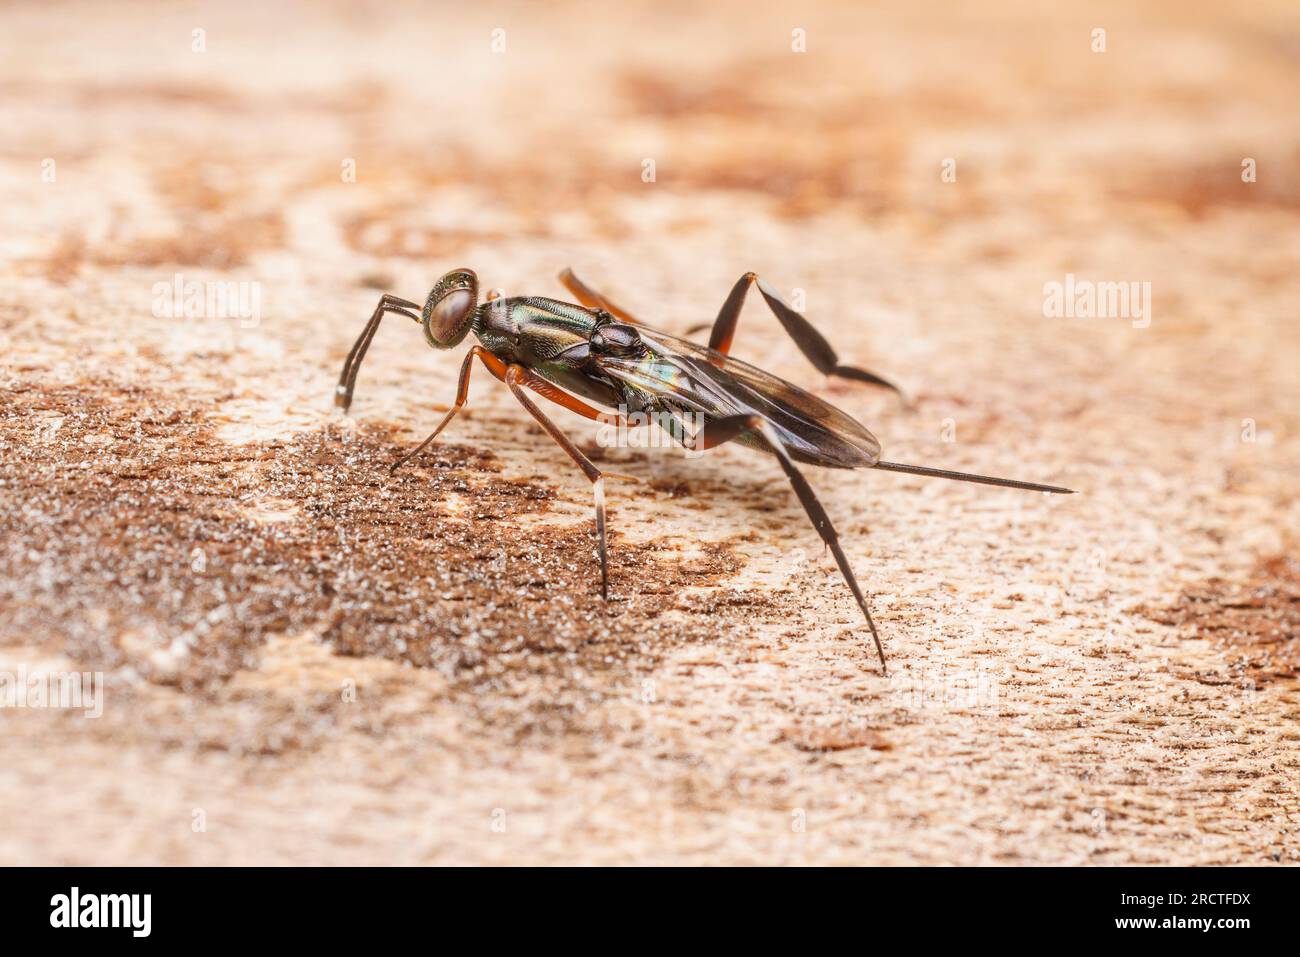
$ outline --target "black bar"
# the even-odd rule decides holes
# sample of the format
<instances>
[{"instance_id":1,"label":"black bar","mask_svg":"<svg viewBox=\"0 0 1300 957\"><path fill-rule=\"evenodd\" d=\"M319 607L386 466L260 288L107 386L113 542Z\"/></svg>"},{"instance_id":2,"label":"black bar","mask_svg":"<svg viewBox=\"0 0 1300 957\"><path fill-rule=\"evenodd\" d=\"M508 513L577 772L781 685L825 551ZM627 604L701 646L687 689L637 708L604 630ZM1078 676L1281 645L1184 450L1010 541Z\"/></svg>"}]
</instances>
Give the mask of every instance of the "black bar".
<instances>
[{"instance_id":1,"label":"black bar","mask_svg":"<svg viewBox=\"0 0 1300 957\"><path fill-rule=\"evenodd\" d=\"M547 941L616 941L619 947L688 940L694 948L704 944L769 943L773 931L789 930L810 939L848 936L862 946L901 935L924 946L945 942L995 946L1012 942L1073 945L1100 941L1183 946L1196 939L1223 948L1289 938L1294 930L1295 872L1288 869L1039 869L641 870L562 870L281 869L49 869L1 871L0 913L8 945L36 937L52 943L75 934L79 942L146 939L208 946L249 942L339 946L407 935L441 948L463 932L495 947L516 933L531 947ZM73 886L85 915L103 910L100 895L149 895L149 937L136 937L144 907L128 913L121 898L115 900L122 915L137 917L134 927L52 927L51 922L66 916Z\"/></svg>"}]
</instances>

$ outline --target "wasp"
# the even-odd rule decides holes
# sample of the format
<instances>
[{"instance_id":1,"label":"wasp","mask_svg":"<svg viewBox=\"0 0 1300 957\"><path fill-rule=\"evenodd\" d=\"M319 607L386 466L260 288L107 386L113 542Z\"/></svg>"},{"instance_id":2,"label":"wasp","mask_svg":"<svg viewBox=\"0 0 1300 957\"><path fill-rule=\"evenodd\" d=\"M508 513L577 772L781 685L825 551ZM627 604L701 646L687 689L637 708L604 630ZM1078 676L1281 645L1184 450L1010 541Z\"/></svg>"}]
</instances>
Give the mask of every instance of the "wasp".
<instances>
[{"instance_id":1,"label":"wasp","mask_svg":"<svg viewBox=\"0 0 1300 957\"><path fill-rule=\"evenodd\" d=\"M682 446L702 452L733 440L775 457L809 519L830 552L865 619L885 673L886 658L877 627L830 518L798 465L845 469L867 468L1048 493L1070 494L1073 490L1049 485L884 461L877 437L851 416L801 388L729 355L747 292L754 286L798 349L820 373L902 393L893 382L865 370L842 363L826 337L752 271L735 283L713 322L707 346L655 329L618 306L566 269L558 277L578 303L542 297L509 297L492 289L480 304L478 278L472 270L458 268L442 276L422 305L385 293L346 358L334 396L344 413L350 408L359 369L385 314L399 314L421 325L427 344L438 349L454 349L471 331L478 341L463 359L454 402L430 436L393 463L393 471L428 447L466 404L471 373L476 359L508 387L516 399L573 461L593 487L602 597L608 600L609 582L604 479L608 476L539 408L531 393L602 424L624 422L634 412L638 421L654 421Z\"/></svg>"}]
</instances>

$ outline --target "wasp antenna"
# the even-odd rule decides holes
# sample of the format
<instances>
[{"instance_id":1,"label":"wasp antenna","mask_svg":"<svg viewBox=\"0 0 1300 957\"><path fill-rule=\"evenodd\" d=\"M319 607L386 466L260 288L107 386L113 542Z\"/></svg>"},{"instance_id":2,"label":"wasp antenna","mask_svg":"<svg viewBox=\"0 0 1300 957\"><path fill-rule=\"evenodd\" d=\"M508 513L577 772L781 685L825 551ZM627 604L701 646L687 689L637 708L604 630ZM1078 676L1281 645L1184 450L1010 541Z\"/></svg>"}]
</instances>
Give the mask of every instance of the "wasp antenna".
<instances>
[{"instance_id":1,"label":"wasp antenna","mask_svg":"<svg viewBox=\"0 0 1300 957\"><path fill-rule=\"evenodd\" d=\"M1075 494L1075 490L1061 487L941 469L881 461L872 467L883 470L995 486L1059 494Z\"/></svg>"}]
</instances>

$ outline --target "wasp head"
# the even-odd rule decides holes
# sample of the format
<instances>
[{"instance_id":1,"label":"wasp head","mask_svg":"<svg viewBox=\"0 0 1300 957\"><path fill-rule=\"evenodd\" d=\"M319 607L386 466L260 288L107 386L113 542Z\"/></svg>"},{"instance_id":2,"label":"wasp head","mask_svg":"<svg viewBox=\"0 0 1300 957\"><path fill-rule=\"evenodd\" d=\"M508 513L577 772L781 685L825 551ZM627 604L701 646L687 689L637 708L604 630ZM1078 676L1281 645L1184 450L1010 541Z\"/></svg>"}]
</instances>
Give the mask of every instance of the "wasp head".
<instances>
[{"instance_id":1,"label":"wasp head","mask_svg":"<svg viewBox=\"0 0 1300 957\"><path fill-rule=\"evenodd\" d=\"M467 269L457 269L445 274L430 292L422 312L422 325L425 336L430 345L442 349L453 348L462 341L470 328L478 297L478 282L475 272Z\"/></svg>"}]
</instances>

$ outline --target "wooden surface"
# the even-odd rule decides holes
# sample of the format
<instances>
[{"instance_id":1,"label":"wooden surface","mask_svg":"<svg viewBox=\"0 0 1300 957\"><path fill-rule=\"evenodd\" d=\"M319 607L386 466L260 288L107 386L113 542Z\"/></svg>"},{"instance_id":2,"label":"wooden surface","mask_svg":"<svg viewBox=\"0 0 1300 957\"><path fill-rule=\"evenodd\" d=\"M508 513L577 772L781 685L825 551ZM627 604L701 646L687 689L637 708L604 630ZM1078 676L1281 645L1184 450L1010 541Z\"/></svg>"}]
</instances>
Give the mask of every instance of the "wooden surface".
<instances>
[{"instance_id":1,"label":"wooden surface","mask_svg":"<svg viewBox=\"0 0 1300 957\"><path fill-rule=\"evenodd\" d=\"M104 715L0 709L0 861L7 863L1293 863L1297 860L1296 575L1300 211L1299 16L1293 3L1102 5L1074 12L1041 6L677 5L656 2L598 15L560 6L21 5L0 11L0 261L1 433L0 671L81 669L105 674ZM811 474L869 591L894 668L882 678L851 599L773 462L734 448L691 459L672 449L600 449L592 424L557 409L555 419L630 483L610 484L614 601L596 598L588 485L496 382L480 371L445 442L394 481L385 466L426 432L452 397L460 353L434 353L400 316L380 329L347 420L330 406L339 364L382 290L420 301L442 272L463 265L513 294L557 295L564 265L672 332L712 318L735 277L752 268L805 308L844 356L905 384L918 407L814 374L756 299L744 312L735 353L812 388L870 425L891 459L1062 483L1082 491L1066 500L868 472ZM1044 285L1067 278L1152 284L1150 319L1044 317ZM256 317L166 315L166 287L240 281L258 296Z\"/></svg>"}]
</instances>

